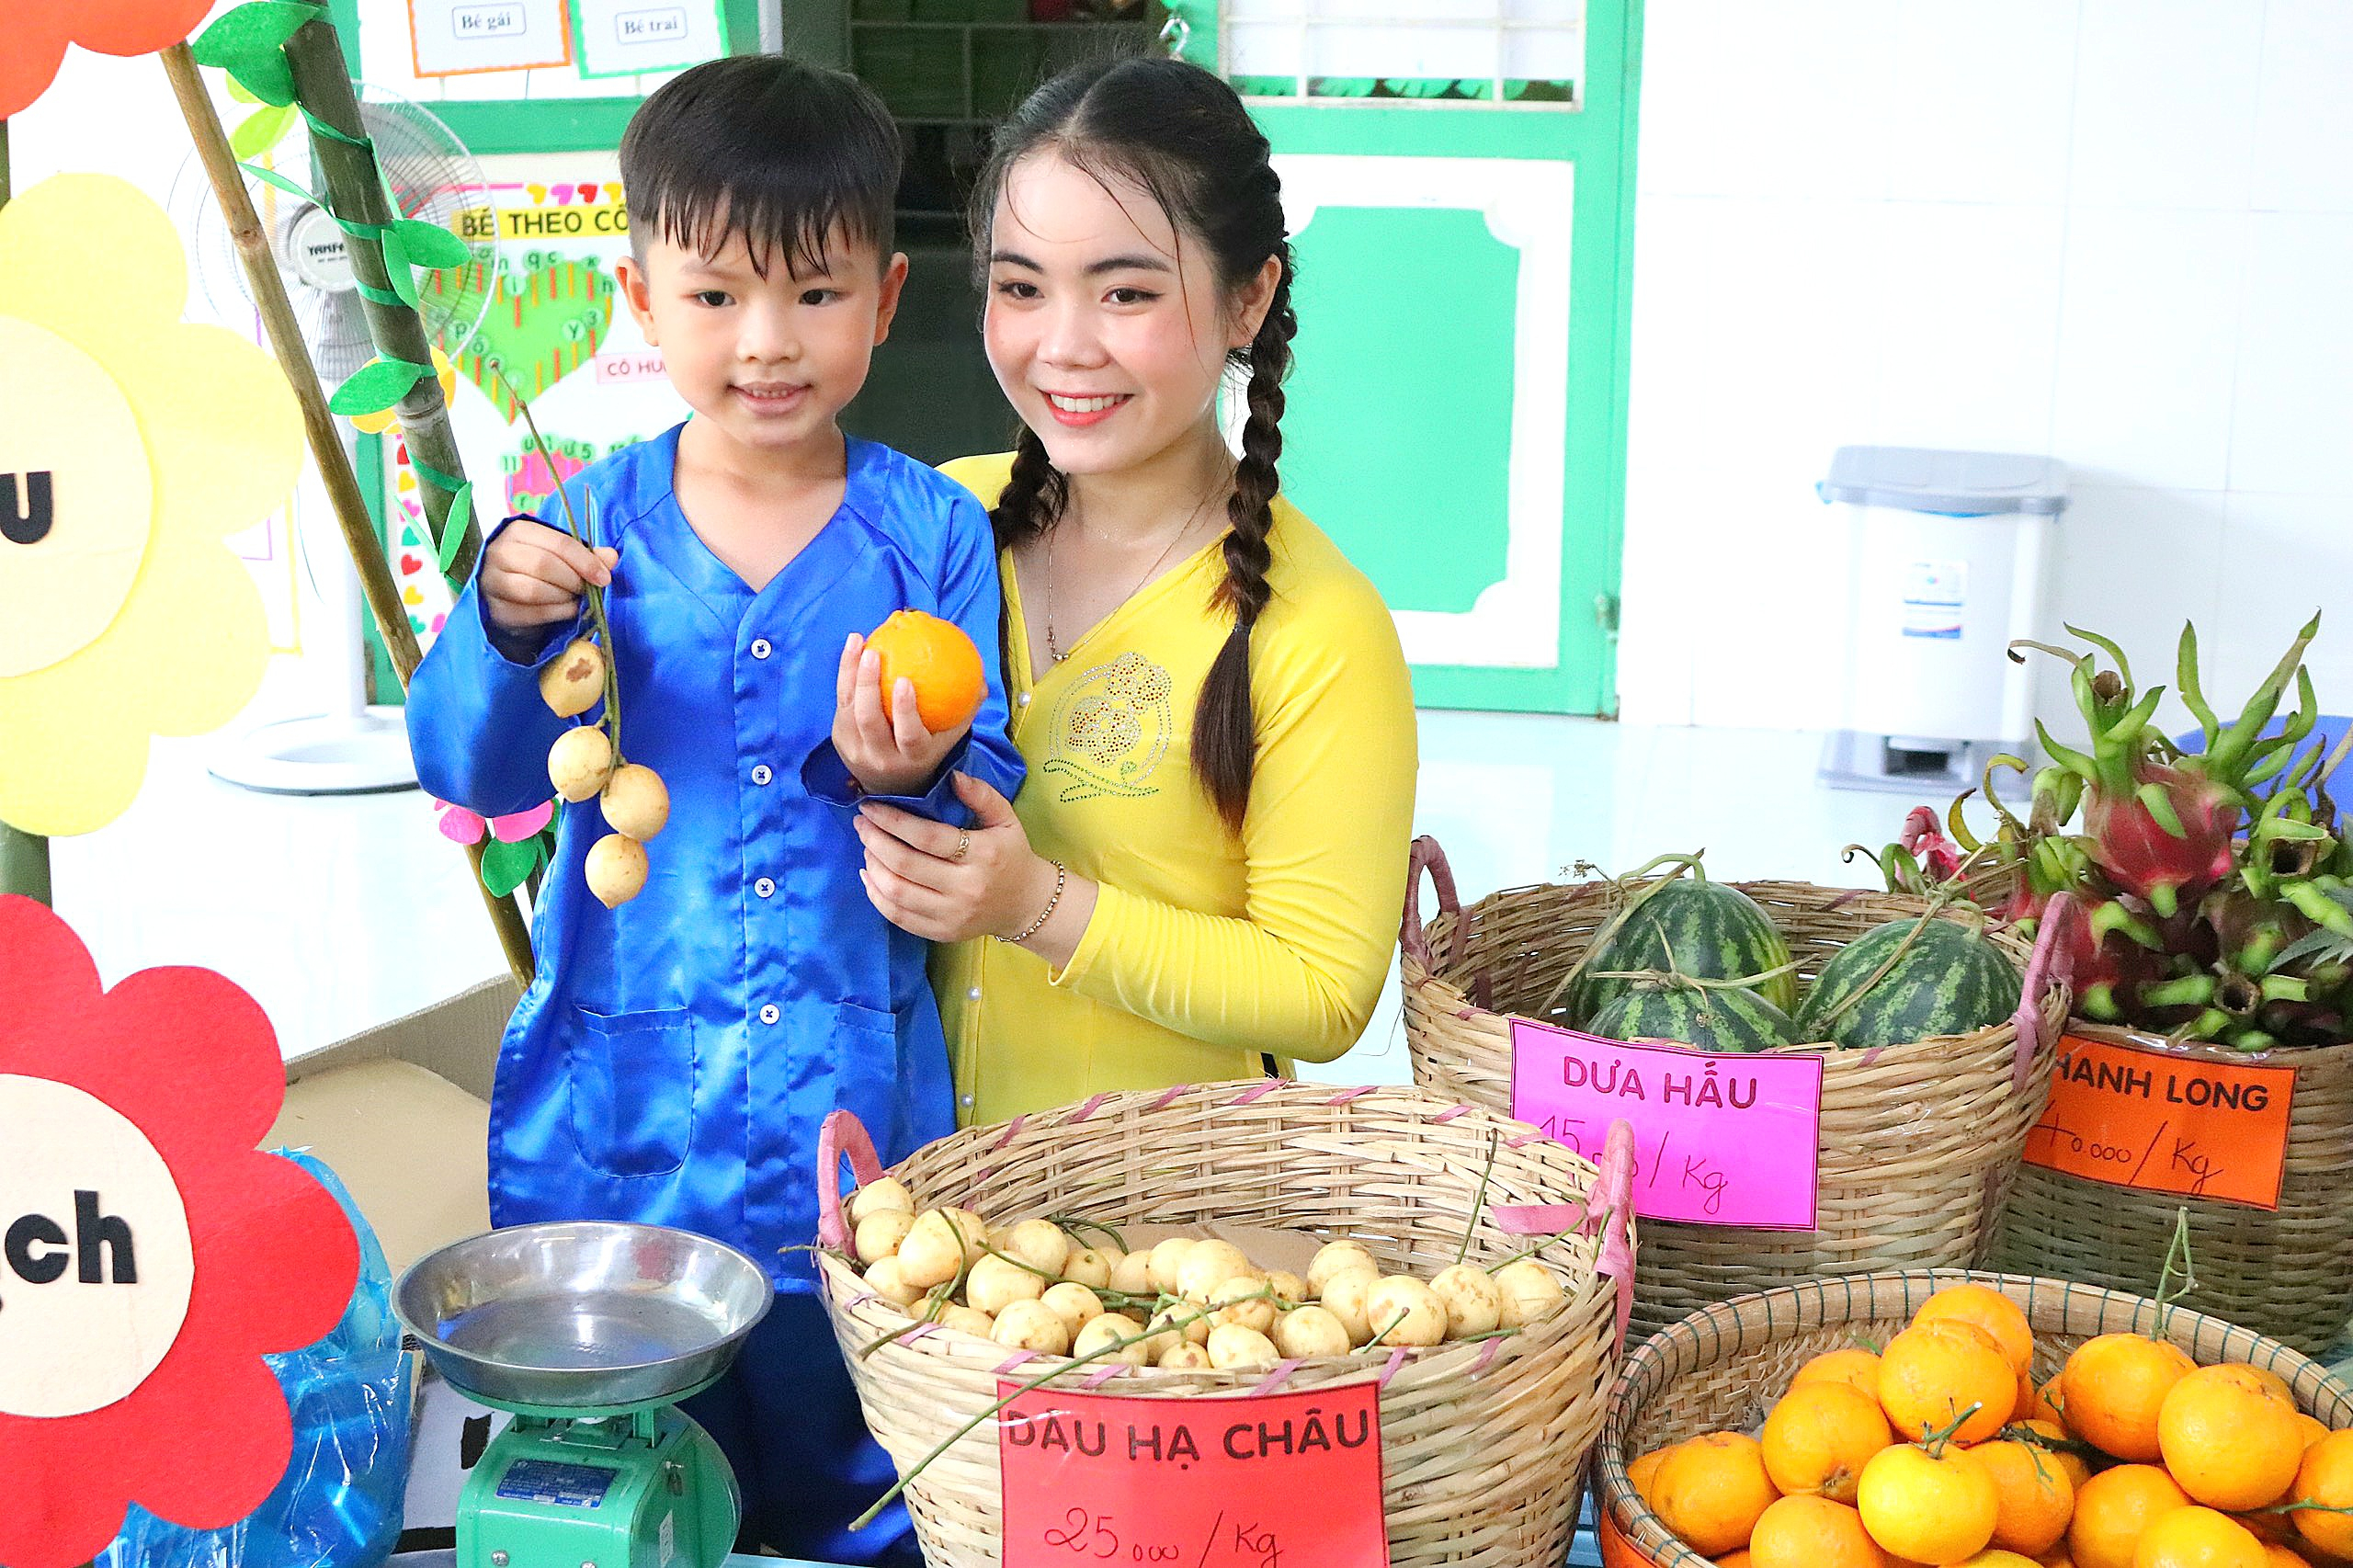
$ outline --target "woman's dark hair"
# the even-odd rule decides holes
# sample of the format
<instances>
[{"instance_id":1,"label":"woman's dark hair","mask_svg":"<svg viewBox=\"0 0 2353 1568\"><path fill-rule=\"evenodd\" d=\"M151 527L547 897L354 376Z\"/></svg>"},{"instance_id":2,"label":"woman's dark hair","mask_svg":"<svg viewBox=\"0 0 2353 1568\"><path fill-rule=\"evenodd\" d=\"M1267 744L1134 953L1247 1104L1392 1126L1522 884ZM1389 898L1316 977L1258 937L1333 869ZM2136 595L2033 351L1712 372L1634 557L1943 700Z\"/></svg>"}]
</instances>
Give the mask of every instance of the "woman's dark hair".
<instances>
[{"instance_id":1,"label":"woman's dark hair","mask_svg":"<svg viewBox=\"0 0 2353 1568\"><path fill-rule=\"evenodd\" d=\"M762 278L780 249L790 277L827 269L827 242L836 232L853 243L871 243L885 263L893 252L893 210L904 154L897 128L873 90L846 73L814 67L776 54L722 57L693 67L656 89L631 117L620 142L619 160L639 262L649 233L704 255L714 253L732 233L742 234Z\"/></svg>"},{"instance_id":2,"label":"woman's dark hair","mask_svg":"<svg viewBox=\"0 0 2353 1568\"><path fill-rule=\"evenodd\" d=\"M1233 615L1233 625L1203 685L1193 720L1193 769L1229 827L1239 833L1247 805L1256 748L1249 666L1251 633L1268 599L1269 536L1281 445L1282 381L1290 367L1296 320L1291 307L1292 259L1268 143L1230 86L1204 68L1155 56L1076 66L1031 94L997 133L974 190L973 228L984 270L995 205L1013 165L1032 153L1049 152L1100 181L1127 183L1154 198L1176 227L1206 244L1222 287L1231 292L1252 279L1271 256L1282 267L1267 312L1250 345L1229 355L1231 364L1247 370L1247 411L1223 546L1225 573L1215 599ZM992 516L1000 548L1037 534L1055 521L1067 499L1065 477L1051 467L1039 436L1025 426L1018 438L1011 476Z\"/></svg>"}]
</instances>

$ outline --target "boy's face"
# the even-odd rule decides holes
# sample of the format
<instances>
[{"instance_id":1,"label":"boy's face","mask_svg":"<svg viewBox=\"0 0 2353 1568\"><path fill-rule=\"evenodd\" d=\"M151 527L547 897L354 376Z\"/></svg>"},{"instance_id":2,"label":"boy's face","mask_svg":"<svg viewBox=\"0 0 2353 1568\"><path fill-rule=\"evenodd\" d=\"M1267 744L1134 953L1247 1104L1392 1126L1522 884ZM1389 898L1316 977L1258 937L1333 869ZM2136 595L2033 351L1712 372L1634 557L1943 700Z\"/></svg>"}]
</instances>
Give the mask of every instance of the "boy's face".
<instances>
[{"instance_id":1,"label":"boy's face","mask_svg":"<svg viewBox=\"0 0 2353 1568\"><path fill-rule=\"evenodd\" d=\"M886 338L906 275L907 258L894 254L884 267L871 244L850 242L838 229L827 239L824 270L793 272L786 247L774 247L763 278L741 233L733 233L709 256L658 236L642 241L642 264L631 255L615 263L621 291L648 342L661 350L667 377L696 413L737 444L755 452L775 452L832 431L837 413L857 394L868 375L872 349Z\"/></svg>"}]
</instances>

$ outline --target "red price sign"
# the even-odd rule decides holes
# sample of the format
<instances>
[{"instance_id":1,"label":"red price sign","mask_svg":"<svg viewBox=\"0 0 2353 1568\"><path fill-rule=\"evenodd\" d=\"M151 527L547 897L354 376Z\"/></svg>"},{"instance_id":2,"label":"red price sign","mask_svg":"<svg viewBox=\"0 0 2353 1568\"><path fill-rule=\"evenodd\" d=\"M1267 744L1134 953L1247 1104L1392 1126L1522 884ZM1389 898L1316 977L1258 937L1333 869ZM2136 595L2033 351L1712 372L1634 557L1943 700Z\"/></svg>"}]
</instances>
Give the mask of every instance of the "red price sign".
<instances>
[{"instance_id":1,"label":"red price sign","mask_svg":"<svg viewBox=\"0 0 2353 1568\"><path fill-rule=\"evenodd\" d=\"M1081 1564L1167 1564L1174 1568L1386 1568L1378 1388L1368 1381L1335 1389L1245 1398L1145 1399L1037 1390L1019 1395L998 1416L1003 1478L1005 1568L1073 1568Z\"/></svg>"}]
</instances>

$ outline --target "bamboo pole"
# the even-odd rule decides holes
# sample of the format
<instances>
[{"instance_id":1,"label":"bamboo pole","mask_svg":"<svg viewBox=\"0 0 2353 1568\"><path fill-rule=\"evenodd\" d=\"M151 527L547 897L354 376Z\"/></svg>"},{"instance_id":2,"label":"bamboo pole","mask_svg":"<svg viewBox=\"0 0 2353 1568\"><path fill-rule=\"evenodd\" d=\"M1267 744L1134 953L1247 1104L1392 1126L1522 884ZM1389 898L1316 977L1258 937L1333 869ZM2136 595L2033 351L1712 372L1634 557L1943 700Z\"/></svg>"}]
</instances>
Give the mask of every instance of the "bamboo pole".
<instances>
[{"instance_id":1,"label":"bamboo pole","mask_svg":"<svg viewBox=\"0 0 2353 1568\"><path fill-rule=\"evenodd\" d=\"M26 895L46 905L53 903L48 839L0 822L0 892ZM11 197L11 185L6 119L0 117L0 206L5 206Z\"/></svg>"},{"instance_id":2,"label":"bamboo pole","mask_svg":"<svg viewBox=\"0 0 2353 1568\"><path fill-rule=\"evenodd\" d=\"M367 129L337 32L330 22L316 18L298 28L284 47L298 101L310 114L347 137L364 138ZM394 407L404 440L408 448L433 540L440 540L453 495L427 470L463 479L465 472L438 378L421 377ZM310 143L330 202L338 216L358 223L385 225L404 215L392 210L373 146L357 145L313 131ZM383 303L362 293L361 301L371 338L381 353L421 365L431 363L431 347L417 310L404 305ZM370 238L347 234L346 250L358 281L376 291L392 288L380 243ZM449 570L460 579L470 576L482 546L481 529L471 517Z\"/></svg>"},{"instance_id":3,"label":"bamboo pole","mask_svg":"<svg viewBox=\"0 0 2353 1568\"><path fill-rule=\"evenodd\" d=\"M404 687L422 657L339 431L224 132L188 47L184 41L161 51L161 59L229 227L233 243L248 279L267 335L301 409L308 443L376 624ZM507 963L520 983L529 985L535 968L527 925L514 898L493 895L480 881L482 845L468 846L475 885L481 892Z\"/></svg>"}]
</instances>

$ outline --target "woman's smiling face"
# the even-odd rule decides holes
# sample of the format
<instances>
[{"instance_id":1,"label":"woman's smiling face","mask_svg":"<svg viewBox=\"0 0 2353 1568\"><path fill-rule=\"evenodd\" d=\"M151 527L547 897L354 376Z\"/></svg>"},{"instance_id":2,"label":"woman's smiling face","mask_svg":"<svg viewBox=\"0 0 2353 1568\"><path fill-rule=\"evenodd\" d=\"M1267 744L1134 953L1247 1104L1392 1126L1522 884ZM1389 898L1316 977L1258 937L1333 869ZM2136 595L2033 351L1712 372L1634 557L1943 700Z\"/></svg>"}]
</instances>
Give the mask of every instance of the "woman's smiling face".
<instances>
[{"instance_id":1,"label":"woman's smiling face","mask_svg":"<svg viewBox=\"0 0 2353 1568\"><path fill-rule=\"evenodd\" d=\"M1144 464L1213 420L1215 397L1229 350L1248 345L1272 290L1253 286L1245 299L1228 299L1205 244L1177 229L1157 199L1124 179L1097 177L1047 150L1024 158L1007 174L992 219L983 340L997 381L1025 423L1040 437L1052 464L1069 475L1113 472Z\"/></svg>"}]
</instances>

